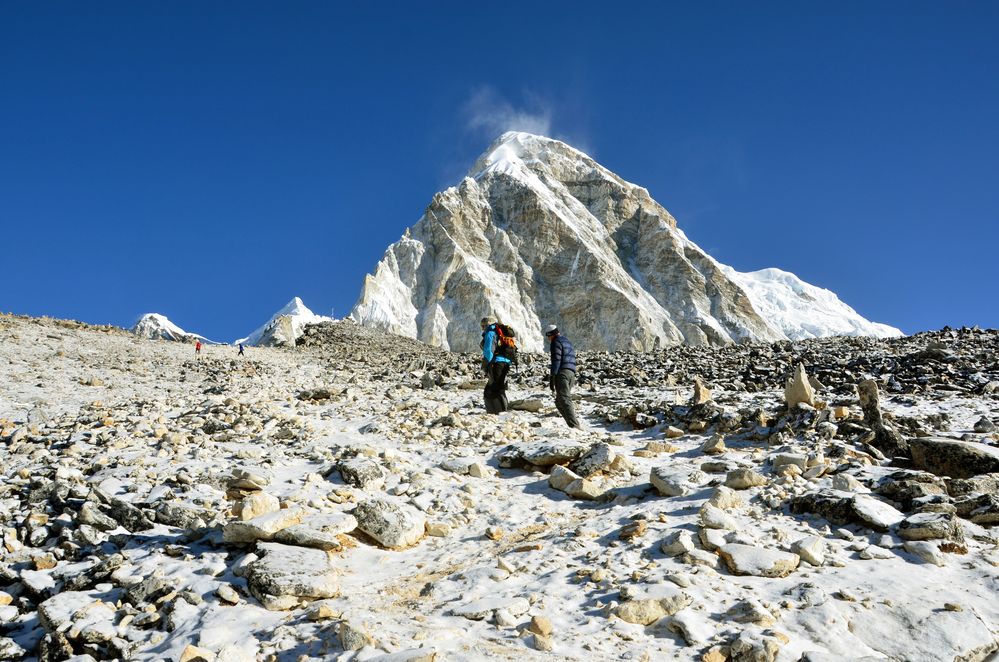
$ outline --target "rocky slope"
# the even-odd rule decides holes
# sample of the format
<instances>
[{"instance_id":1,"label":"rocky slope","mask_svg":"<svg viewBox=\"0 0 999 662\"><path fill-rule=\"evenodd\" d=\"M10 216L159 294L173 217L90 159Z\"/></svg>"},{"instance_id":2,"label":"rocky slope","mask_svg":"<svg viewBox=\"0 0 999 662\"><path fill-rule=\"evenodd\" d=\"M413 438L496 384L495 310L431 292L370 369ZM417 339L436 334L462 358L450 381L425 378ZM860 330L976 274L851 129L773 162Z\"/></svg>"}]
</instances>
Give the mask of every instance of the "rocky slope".
<instances>
[{"instance_id":1,"label":"rocky slope","mask_svg":"<svg viewBox=\"0 0 999 662\"><path fill-rule=\"evenodd\" d=\"M897 329L868 322L830 293L777 270L741 274L721 265L684 236L673 217L642 188L626 182L579 151L559 141L523 133L507 133L489 148L459 185L436 194L420 221L388 249L373 275L368 275L351 317L361 323L446 348L468 351L478 346L480 318L491 313L520 330L524 347L535 352L542 349L541 329L551 321L570 331L580 348L650 350L666 344L719 345L748 340L765 341L831 335L901 335Z\"/></svg>"},{"instance_id":2,"label":"rocky slope","mask_svg":"<svg viewBox=\"0 0 999 662\"><path fill-rule=\"evenodd\" d=\"M680 346L649 353L581 352L578 405L587 430L565 429L541 383L546 357L527 355L510 385L516 410L497 417L483 414L478 360L346 322L307 326L294 349L206 347L198 358L186 344L147 342L116 328L3 316L0 324L0 660L411 660L653 659L757 661L854 659L985 660L999 648L999 541L994 526L999 520L999 331L950 330L898 339L840 338L711 348ZM896 436L906 443L894 459L880 449Z\"/></svg>"}]
</instances>

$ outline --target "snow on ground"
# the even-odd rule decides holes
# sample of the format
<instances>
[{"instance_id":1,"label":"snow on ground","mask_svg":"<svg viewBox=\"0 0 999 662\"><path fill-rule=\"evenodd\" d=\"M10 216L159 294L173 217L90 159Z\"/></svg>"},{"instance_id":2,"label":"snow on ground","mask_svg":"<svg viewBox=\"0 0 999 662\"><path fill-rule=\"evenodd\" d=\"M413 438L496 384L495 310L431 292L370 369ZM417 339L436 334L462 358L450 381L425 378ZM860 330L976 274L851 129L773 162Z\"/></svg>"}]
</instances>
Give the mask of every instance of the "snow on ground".
<instances>
[{"instance_id":1,"label":"snow on ground","mask_svg":"<svg viewBox=\"0 0 999 662\"><path fill-rule=\"evenodd\" d=\"M711 434L689 431L666 441L662 424L644 430L606 421L602 411L633 400L688 401L691 385L579 388L586 431L565 429L546 392L527 382L511 387L511 399L540 399L540 412L514 411L493 418L482 413L479 389L460 386L476 376L472 357L467 371L406 357L368 368L321 349L250 348L242 361L231 347L206 347L197 359L189 345L144 341L130 335L7 317L0 327L0 429L63 427L51 440L19 448L6 436L0 518L8 529L19 529L17 489L45 484L57 468L66 481L134 503L169 503L201 512L207 528L184 529L162 524L131 534L121 527L99 535L104 556L117 549L125 559L113 574L80 594L55 589L93 566L99 555L56 561L53 568L28 569L30 546L0 556L0 589L15 596L15 613L0 611L0 634L31 651L51 629L35 617L35 602L48 594L68 624L103 599L93 621L133 647L135 660L178 660L187 646L200 646L223 660L366 660L393 653L400 659L508 660L700 659L713 648L726 645L732 659L853 659L938 660L986 658L999 638L999 555L993 530L961 520L965 553L943 553L938 566L907 550L895 528L878 532L857 524L832 524L817 515L792 515L782 502L788 495L832 484L832 476L804 477L778 473L769 463L777 452L815 454L815 439L790 438L779 449L753 439L729 439L723 454L707 456L701 449ZM328 552L340 595L286 611L268 611L250 592L245 570L255 547L224 542L222 533L240 494L227 479L238 468L268 476L263 491L309 516L347 512L374 495L414 507L437 530L403 551L384 549L363 533L343 536L341 550ZM571 446L603 443L623 461L594 481L612 492L606 501L577 500L550 486L547 472L499 466L501 448L530 449L548 441ZM825 558L814 565L803 561L784 577L737 576L710 547L716 544L749 544L756 564L814 535ZM955 432L969 431L983 413L996 417L996 402L958 393L936 402L913 397L884 407L902 417L947 413ZM704 526L704 506L727 475L705 470L706 460L764 473L767 485L732 492L719 522ZM714 390L714 399L727 408L778 406L780 393ZM151 578L164 579L167 591L146 611L132 609L120 594ZM623 607L644 600L681 607L644 625L623 619ZM374 463L382 477L360 488L333 467L346 458ZM680 477L686 493L665 498L650 486L650 472L658 467ZM694 542L689 556L666 554L661 543L679 530L689 532ZM529 627L536 616L550 620L551 636L537 636ZM861 478L887 470L860 462L851 471ZM317 400L299 395L310 388L331 391ZM70 519L65 528L78 541L80 527ZM427 386L425 375L440 376L443 387Z\"/></svg>"}]
</instances>

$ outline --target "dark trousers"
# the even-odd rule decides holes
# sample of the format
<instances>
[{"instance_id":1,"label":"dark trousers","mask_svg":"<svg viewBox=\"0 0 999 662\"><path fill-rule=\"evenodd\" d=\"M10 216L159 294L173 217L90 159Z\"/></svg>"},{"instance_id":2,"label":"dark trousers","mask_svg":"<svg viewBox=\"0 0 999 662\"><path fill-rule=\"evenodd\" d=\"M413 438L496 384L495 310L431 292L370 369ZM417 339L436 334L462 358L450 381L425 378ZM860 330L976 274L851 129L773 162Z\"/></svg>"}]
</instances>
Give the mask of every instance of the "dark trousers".
<instances>
[{"instance_id":1,"label":"dark trousers","mask_svg":"<svg viewBox=\"0 0 999 662\"><path fill-rule=\"evenodd\" d=\"M487 413L496 414L507 411L509 407L506 392L506 379L510 364L505 362L492 362L487 367L487 381L484 391L485 406Z\"/></svg>"},{"instance_id":2,"label":"dark trousers","mask_svg":"<svg viewBox=\"0 0 999 662\"><path fill-rule=\"evenodd\" d=\"M576 416L573 403L571 399L571 392L576 380L575 372L571 370L561 370L554 376L553 381L556 393L555 400L556 407L566 422L569 427L580 428L581 426Z\"/></svg>"}]
</instances>

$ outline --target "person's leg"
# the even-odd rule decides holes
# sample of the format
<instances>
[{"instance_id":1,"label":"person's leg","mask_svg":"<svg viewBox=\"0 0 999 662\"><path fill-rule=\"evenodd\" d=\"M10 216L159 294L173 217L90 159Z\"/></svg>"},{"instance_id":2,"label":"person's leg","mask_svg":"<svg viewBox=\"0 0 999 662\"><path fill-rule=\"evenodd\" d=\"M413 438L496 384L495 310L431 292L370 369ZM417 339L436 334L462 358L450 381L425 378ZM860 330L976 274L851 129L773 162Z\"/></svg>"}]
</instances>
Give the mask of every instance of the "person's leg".
<instances>
[{"instance_id":1,"label":"person's leg","mask_svg":"<svg viewBox=\"0 0 999 662\"><path fill-rule=\"evenodd\" d=\"M575 373L569 370L562 370L555 377L556 397L555 399L556 407L566 422L569 427L577 428L581 427L575 413L573 404L571 398L571 390L575 380Z\"/></svg>"},{"instance_id":2,"label":"person's leg","mask_svg":"<svg viewBox=\"0 0 999 662\"><path fill-rule=\"evenodd\" d=\"M496 364L494 363L487 366L487 380L483 395L486 412L490 414L497 414L500 410L500 405L496 391L496 374L495 370Z\"/></svg>"},{"instance_id":3,"label":"person's leg","mask_svg":"<svg viewBox=\"0 0 999 662\"><path fill-rule=\"evenodd\" d=\"M506 380L509 370L510 364L506 363L495 363L497 370L496 389L499 412L509 411L509 404L506 392Z\"/></svg>"}]
</instances>

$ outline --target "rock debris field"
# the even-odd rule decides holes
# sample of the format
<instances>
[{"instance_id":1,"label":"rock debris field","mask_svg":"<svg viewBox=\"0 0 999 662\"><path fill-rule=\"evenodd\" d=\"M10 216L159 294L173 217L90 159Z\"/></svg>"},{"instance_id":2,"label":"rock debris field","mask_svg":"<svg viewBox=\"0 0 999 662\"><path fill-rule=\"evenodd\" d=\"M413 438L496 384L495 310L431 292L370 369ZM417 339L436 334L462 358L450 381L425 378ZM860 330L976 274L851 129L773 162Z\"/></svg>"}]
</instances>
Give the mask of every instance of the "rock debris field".
<instances>
[{"instance_id":1,"label":"rock debris field","mask_svg":"<svg viewBox=\"0 0 999 662\"><path fill-rule=\"evenodd\" d=\"M446 352L340 321L308 327L295 349L206 347L198 358L189 344L139 339L117 328L0 315L0 660L281 660L736 660L989 660L999 648L999 331L951 328L900 339L845 338L710 348L674 347L648 353L581 353L577 405L585 430L566 429L542 383L546 357L526 355L510 381L511 412L495 417L483 413L477 357Z\"/></svg>"}]
</instances>

